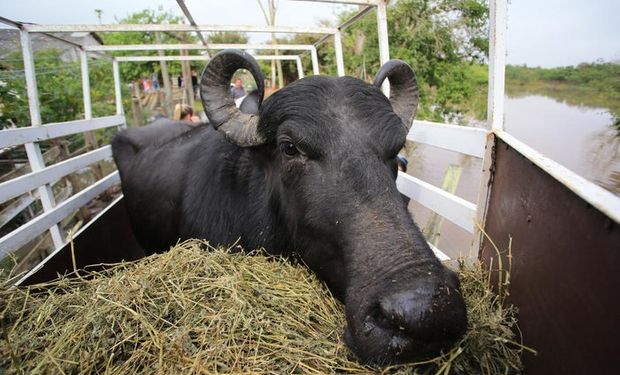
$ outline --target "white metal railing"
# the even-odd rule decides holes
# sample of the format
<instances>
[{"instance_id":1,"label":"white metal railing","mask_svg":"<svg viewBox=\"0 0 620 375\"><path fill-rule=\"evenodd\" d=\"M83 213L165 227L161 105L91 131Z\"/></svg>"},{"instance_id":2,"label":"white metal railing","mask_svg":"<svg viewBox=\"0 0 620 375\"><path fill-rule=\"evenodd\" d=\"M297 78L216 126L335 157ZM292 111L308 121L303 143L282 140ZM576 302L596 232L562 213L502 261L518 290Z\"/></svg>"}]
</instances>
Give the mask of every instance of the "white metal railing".
<instances>
[{"instance_id":1,"label":"white metal railing","mask_svg":"<svg viewBox=\"0 0 620 375\"><path fill-rule=\"evenodd\" d=\"M55 181L70 174L86 167L98 161L108 158L112 156L111 146L107 145L95 150L86 153L60 162L37 171L32 172L5 182L0 183L0 203L29 192L45 184L50 184Z\"/></svg>"},{"instance_id":2,"label":"white metal railing","mask_svg":"<svg viewBox=\"0 0 620 375\"><path fill-rule=\"evenodd\" d=\"M58 223L64 218L96 197L107 189L121 181L117 170L92 185L59 204L51 210L47 211L10 233L0 239L0 258L17 249L24 245Z\"/></svg>"},{"instance_id":3,"label":"white metal railing","mask_svg":"<svg viewBox=\"0 0 620 375\"><path fill-rule=\"evenodd\" d=\"M124 125L125 119L123 115L113 115L110 116L95 118L88 120L79 120L57 123L51 123L41 126L34 126L3 130L0 131L0 148L43 141L73 134L105 128Z\"/></svg>"}]
</instances>

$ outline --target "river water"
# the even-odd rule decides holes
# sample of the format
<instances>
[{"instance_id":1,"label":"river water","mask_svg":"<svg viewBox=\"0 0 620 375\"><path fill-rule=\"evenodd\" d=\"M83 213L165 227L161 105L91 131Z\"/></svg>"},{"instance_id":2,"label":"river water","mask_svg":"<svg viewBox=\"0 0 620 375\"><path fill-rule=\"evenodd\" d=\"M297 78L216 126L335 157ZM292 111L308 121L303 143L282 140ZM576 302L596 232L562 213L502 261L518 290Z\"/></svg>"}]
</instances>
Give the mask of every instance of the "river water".
<instances>
[{"instance_id":1,"label":"river water","mask_svg":"<svg viewBox=\"0 0 620 375\"><path fill-rule=\"evenodd\" d=\"M549 97L534 95L506 97L504 122L506 131L532 148L617 195L620 195L620 137L612 125L612 116L608 109L573 106ZM409 161L408 173L440 188L447 169L451 166L460 166L462 174L455 191L456 195L477 204L481 173L482 163L479 159L421 144L408 144L405 154ZM451 257L476 257L470 250L473 236L459 227L444 219L439 227L437 247ZM424 231L435 218L430 210L412 201L409 208L420 228Z\"/></svg>"}]
</instances>

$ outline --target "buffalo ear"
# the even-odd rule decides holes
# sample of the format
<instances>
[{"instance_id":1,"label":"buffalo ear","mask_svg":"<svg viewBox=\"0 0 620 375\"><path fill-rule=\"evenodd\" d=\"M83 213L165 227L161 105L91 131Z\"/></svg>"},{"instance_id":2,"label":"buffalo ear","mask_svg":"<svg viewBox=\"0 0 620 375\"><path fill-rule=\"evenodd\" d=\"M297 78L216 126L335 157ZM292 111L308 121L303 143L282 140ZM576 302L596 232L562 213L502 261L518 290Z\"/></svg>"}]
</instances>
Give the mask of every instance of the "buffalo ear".
<instances>
[{"instance_id":1,"label":"buffalo ear","mask_svg":"<svg viewBox=\"0 0 620 375\"><path fill-rule=\"evenodd\" d=\"M406 129L409 130L415 117L419 100L419 92L416 77L412 68L404 61L395 59L387 62L381 67L372 85L380 89L386 77L389 81L390 85L390 101L395 112L402 121Z\"/></svg>"}]
</instances>

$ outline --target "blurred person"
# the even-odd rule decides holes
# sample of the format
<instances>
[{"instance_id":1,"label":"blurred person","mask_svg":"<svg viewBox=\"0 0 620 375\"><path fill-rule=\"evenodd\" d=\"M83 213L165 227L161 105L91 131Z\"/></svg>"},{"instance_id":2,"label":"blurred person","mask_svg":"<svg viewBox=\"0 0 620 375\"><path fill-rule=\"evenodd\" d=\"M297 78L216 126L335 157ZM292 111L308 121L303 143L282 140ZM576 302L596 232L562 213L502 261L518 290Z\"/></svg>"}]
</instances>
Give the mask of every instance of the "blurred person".
<instances>
[{"instance_id":1,"label":"blurred person","mask_svg":"<svg viewBox=\"0 0 620 375\"><path fill-rule=\"evenodd\" d=\"M197 123L201 122L200 117L196 116L194 111L192 107L188 105L184 104L176 104L174 111L173 119L178 120L192 122Z\"/></svg>"}]
</instances>

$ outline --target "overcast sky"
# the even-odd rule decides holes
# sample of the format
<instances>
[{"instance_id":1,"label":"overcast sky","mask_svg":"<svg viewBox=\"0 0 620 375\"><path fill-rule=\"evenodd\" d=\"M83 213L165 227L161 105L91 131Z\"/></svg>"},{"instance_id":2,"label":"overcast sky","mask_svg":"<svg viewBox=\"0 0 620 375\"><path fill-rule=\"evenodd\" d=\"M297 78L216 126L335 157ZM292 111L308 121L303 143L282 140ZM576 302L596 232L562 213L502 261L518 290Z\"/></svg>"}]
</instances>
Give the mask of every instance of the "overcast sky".
<instances>
[{"instance_id":1,"label":"overcast sky","mask_svg":"<svg viewBox=\"0 0 620 375\"><path fill-rule=\"evenodd\" d=\"M606 61L620 61L620 0L511 0L508 9L508 63L547 67L570 65L602 59ZM175 0L57 0L53 1L33 0L0 0L0 15L15 20L44 24L81 24L98 22L94 9L103 9L102 23L110 23L131 13L147 8L155 8L159 6L180 14ZM210 24L265 24L256 0L185 0L197 23ZM335 13L352 7L322 3L307 3L289 0L280 0L276 24L290 26L314 26L322 19L335 20ZM265 40L266 35L252 34L252 41Z\"/></svg>"}]
</instances>

